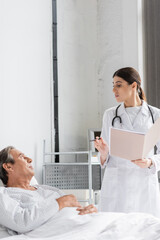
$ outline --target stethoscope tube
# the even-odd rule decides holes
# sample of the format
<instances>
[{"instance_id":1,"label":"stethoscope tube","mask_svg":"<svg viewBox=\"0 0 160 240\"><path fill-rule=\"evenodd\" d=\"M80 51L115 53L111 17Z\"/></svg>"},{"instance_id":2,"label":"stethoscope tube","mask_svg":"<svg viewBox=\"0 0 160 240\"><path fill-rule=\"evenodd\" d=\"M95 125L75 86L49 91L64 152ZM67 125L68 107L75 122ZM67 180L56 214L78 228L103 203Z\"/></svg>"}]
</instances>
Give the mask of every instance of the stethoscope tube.
<instances>
[{"instance_id":1,"label":"stethoscope tube","mask_svg":"<svg viewBox=\"0 0 160 240\"><path fill-rule=\"evenodd\" d=\"M112 128L114 126L114 122L116 118L119 118L120 123L122 123L122 120L120 116L118 116L118 110L121 105L122 104L118 105L118 107L116 109L115 116L112 120Z\"/></svg>"},{"instance_id":2,"label":"stethoscope tube","mask_svg":"<svg viewBox=\"0 0 160 240\"><path fill-rule=\"evenodd\" d=\"M114 127L114 122L116 118L118 118L121 124L122 122L122 120L120 116L118 116L118 110L121 105L122 104L118 105L115 112L115 116L112 120L112 127ZM152 121L154 125L154 121L153 114L149 106L150 105L147 105L150 113L151 115Z\"/></svg>"}]
</instances>

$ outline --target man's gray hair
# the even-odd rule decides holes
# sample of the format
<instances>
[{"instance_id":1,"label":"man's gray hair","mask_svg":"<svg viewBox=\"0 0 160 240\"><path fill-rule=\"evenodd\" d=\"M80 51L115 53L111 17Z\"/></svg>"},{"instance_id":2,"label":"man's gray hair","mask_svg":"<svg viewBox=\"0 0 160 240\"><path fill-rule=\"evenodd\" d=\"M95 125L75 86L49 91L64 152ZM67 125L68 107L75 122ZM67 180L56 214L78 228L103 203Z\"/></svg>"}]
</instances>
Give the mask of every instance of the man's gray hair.
<instances>
[{"instance_id":1,"label":"man's gray hair","mask_svg":"<svg viewBox=\"0 0 160 240\"><path fill-rule=\"evenodd\" d=\"M0 151L0 178L5 186L6 184L7 186L8 179L8 175L7 171L3 168L3 164L6 163L10 163L14 164L15 162L11 154L10 153L11 150L16 148L12 147L14 146L9 146Z\"/></svg>"}]
</instances>

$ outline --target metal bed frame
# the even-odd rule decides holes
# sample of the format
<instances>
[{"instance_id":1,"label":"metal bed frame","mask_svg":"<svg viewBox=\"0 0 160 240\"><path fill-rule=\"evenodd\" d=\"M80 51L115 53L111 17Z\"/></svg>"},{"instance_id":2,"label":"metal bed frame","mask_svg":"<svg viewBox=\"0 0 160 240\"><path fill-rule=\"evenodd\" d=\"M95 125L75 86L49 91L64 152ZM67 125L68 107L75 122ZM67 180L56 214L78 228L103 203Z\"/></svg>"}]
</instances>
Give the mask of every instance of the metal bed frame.
<instances>
[{"instance_id":1,"label":"metal bed frame","mask_svg":"<svg viewBox=\"0 0 160 240\"><path fill-rule=\"evenodd\" d=\"M46 142L44 139L43 144L43 184L45 184L56 187L62 189L88 189L89 191L89 198L86 200L78 200L81 202L88 202L89 204L93 203L92 192L93 188L99 190L101 187L101 171L100 164L96 163L91 163L92 151L86 151L64 152L46 152ZM46 162L45 160L46 156L65 155L81 155L84 154L88 155L88 162L81 162L67 163L69 162L64 163ZM93 173L95 173L94 175L93 177ZM95 179L92 178L95 177Z\"/></svg>"}]
</instances>

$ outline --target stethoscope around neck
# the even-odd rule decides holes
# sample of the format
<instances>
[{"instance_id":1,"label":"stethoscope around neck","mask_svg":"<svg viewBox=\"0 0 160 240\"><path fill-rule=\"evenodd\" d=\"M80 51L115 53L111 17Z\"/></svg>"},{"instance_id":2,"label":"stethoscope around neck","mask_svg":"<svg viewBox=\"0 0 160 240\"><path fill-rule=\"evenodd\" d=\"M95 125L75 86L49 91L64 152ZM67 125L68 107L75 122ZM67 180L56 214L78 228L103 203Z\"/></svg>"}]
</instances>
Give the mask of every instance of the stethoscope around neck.
<instances>
[{"instance_id":1,"label":"stethoscope around neck","mask_svg":"<svg viewBox=\"0 0 160 240\"><path fill-rule=\"evenodd\" d=\"M118 117L118 110L121 105L122 104L118 105L115 112L115 116L112 120L112 127L114 127L114 122L116 119L117 117L122 125L122 119L119 115ZM147 105L150 113L151 115L152 121L154 125L154 121L153 114L149 106L150 105Z\"/></svg>"}]
</instances>

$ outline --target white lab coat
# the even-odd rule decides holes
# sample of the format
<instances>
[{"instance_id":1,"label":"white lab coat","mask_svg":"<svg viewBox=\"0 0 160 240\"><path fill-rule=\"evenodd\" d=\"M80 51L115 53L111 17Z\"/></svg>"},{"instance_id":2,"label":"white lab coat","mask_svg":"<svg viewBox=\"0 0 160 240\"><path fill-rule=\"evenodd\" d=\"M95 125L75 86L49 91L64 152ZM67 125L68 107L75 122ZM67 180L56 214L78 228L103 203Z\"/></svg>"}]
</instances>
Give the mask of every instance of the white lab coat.
<instances>
[{"instance_id":1,"label":"white lab coat","mask_svg":"<svg viewBox=\"0 0 160 240\"><path fill-rule=\"evenodd\" d=\"M99 208L101 211L112 212L141 212L150 213L156 216L160 217L160 197L159 186L158 182L157 173L160 169L160 141L157 144L157 155L154 155L154 149L149 153L147 157L151 158L154 164L151 168L141 168L130 161L120 158L109 155L104 165L106 167L102 184L100 201ZM126 111L123 102L118 110L118 116L120 116L122 120L122 125L117 117L114 123L114 127L124 129L146 133L149 128L153 125L152 118L148 108L147 103L143 101L141 110L136 117L134 121L133 126ZM102 131L101 135L105 141L109 144L109 129L112 125L112 120L115 116L116 107L106 110L104 114L103 121ZM150 106L155 122L160 116L160 109Z\"/></svg>"}]
</instances>

